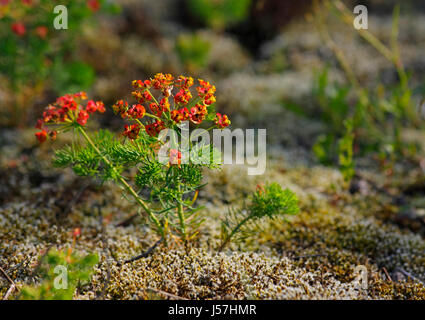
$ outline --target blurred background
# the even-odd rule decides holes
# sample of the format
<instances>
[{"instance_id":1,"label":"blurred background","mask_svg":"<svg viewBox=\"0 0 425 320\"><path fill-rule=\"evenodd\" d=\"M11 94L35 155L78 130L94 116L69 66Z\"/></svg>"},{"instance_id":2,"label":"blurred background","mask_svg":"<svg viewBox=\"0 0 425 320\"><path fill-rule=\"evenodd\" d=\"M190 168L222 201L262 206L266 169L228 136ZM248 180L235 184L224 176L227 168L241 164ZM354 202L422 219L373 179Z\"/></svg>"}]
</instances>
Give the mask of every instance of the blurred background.
<instances>
[{"instance_id":1,"label":"blurred background","mask_svg":"<svg viewBox=\"0 0 425 320\"><path fill-rule=\"evenodd\" d=\"M425 88L423 73L425 69L425 4L420 0L398 1L370 0L366 1L260 0L89 0L61 1L68 8L68 30L57 30L53 28L55 2L42 0L0 0L0 141L3 149L33 135L35 122L45 106L60 95L85 90L94 99L103 100L109 107L118 99L127 98L131 101L131 80L151 78L157 72L189 75L206 79L217 86L216 110L230 115L233 128L268 128L268 150L270 155L286 153L292 163L309 163L337 166L348 182L355 176L354 167L371 165L387 175L393 174L395 163L403 163L423 171L423 141L422 120L425 112L422 105ZM352 26L353 9L358 3L368 7L368 30L363 34ZM105 116L99 119L99 124L119 130L123 123L114 117L110 107ZM21 146L29 155L38 144L32 136ZM10 159L2 155L2 171L10 167Z\"/></svg>"}]
</instances>

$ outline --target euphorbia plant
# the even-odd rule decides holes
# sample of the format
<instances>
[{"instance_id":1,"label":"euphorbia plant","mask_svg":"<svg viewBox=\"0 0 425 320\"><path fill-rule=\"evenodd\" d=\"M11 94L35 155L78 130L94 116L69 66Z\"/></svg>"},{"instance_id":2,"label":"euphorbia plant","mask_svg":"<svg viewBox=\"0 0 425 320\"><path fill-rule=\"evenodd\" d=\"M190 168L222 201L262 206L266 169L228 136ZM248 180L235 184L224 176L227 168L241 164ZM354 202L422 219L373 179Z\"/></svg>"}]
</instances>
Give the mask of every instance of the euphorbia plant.
<instances>
[{"instance_id":1,"label":"euphorbia plant","mask_svg":"<svg viewBox=\"0 0 425 320\"><path fill-rule=\"evenodd\" d=\"M200 220L196 213L200 210L193 206L202 183L202 167L214 168L218 166L214 156L215 149L209 144L194 144L186 139L183 133L185 123L189 122L196 127L207 120L213 124L209 129L217 128L222 129L228 126L230 122L227 116L212 112L216 88L207 81L199 80L199 84L193 91L194 80L190 77L180 76L176 78L169 74L158 73L154 78L145 81L137 80L133 81L135 104L122 100L117 101L112 107L115 113L128 121L120 138L106 130L100 130L91 137L86 130L90 116L96 112L104 113L104 104L100 101L88 100L84 92L60 97L55 103L47 107L37 125L40 131L35 134L40 143L50 138L54 140L59 132L72 130L76 133L72 144L57 151L54 164L59 167L72 167L75 173L82 176L96 176L104 181L112 180L118 183L124 190L125 195L139 206L139 213L148 217L156 232L166 240L168 235L177 235L185 242L196 235ZM136 167L137 173L133 182L124 173ZM164 147L168 147L166 163L159 158L160 152ZM176 131L177 137L170 136L170 141L165 141L165 134ZM187 150L176 146L176 140L180 140L180 144L189 146ZM187 152L191 155L195 154L205 161L199 161L199 157L185 158Z\"/></svg>"}]
</instances>

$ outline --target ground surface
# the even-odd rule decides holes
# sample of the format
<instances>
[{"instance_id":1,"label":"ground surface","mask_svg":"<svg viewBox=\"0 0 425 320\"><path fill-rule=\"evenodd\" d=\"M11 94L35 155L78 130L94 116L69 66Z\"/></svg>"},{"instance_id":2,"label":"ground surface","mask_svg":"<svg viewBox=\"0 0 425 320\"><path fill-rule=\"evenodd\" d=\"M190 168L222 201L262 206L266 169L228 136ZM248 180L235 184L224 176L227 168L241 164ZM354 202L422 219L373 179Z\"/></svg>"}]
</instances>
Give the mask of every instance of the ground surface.
<instances>
[{"instance_id":1,"label":"ground surface","mask_svg":"<svg viewBox=\"0 0 425 320\"><path fill-rule=\"evenodd\" d=\"M198 241L188 250L176 243L167 248L160 247L150 257L119 267L119 262L141 253L158 240L138 218L126 226L116 227L117 223L125 219L135 211L120 195L118 188L108 184L99 189L95 183L88 184L69 172L59 172L51 168L48 161L38 161L46 157L43 149L34 149L30 154L16 157L14 153L32 139L30 131L19 135L8 131L9 141L3 145L2 182L2 202L0 212L0 262L18 284L34 282L32 269L40 255L50 246L67 247L72 243L71 231L80 226L83 233L76 246L79 252L97 252L102 259L90 284L79 289L75 298L92 299L99 297L117 299L150 298L155 297L147 288L157 289L185 298L208 299L233 298L276 299L338 299L357 298L362 299L425 298L425 257L424 226L419 213L406 213L394 203L394 199L365 180L359 181L360 191L353 195L341 189L342 179L338 171L315 165L308 167L289 163L292 155L283 153L278 157L270 157L266 174L258 177L245 177L246 168L230 167L208 174L209 185L200 193L200 203L204 204L206 220ZM275 221L262 225L262 231L220 253L216 249L219 245L220 219L226 213L229 205L236 206L260 181L275 181L294 190L300 196L301 214L289 218L287 222ZM368 289L356 289L354 269L363 264L368 270ZM2 279L2 295L8 289L8 283ZM102 220L100 219L97 204L101 205ZM391 190L388 180L385 188ZM372 176L365 170L362 175Z\"/></svg>"}]
</instances>

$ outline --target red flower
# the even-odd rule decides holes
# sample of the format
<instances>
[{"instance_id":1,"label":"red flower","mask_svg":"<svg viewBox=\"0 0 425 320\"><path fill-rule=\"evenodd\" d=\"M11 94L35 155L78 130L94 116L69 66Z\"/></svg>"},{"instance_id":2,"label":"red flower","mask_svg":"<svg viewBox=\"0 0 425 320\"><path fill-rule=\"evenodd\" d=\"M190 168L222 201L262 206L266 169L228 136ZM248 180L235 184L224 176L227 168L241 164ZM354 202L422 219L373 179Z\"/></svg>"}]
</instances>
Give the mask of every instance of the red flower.
<instances>
[{"instance_id":1,"label":"red flower","mask_svg":"<svg viewBox=\"0 0 425 320\"><path fill-rule=\"evenodd\" d=\"M57 98L56 104L57 104L62 107L63 111L66 112L69 110L76 110L78 105L73 96L68 94L67 95Z\"/></svg>"},{"instance_id":2,"label":"red flower","mask_svg":"<svg viewBox=\"0 0 425 320\"><path fill-rule=\"evenodd\" d=\"M191 115L186 107L185 107L178 110L173 110L171 113L171 119L177 123L179 123L182 121L184 121L190 119Z\"/></svg>"},{"instance_id":3,"label":"red flower","mask_svg":"<svg viewBox=\"0 0 425 320\"><path fill-rule=\"evenodd\" d=\"M143 98L147 101L151 101L152 97L153 96L149 93L151 92L145 91L143 93Z\"/></svg>"},{"instance_id":4,"label":"red flower","mask_svg":"<svg viewBox=\"0 0 425 320\"><path fill-rule=\"evenodd\" d=\"M91 11L92 10L94 12L99 10L100 6L100 4L98 0L88 0L88 3L87 4Z\"/></svg>"},{"instance_id":5,"label":"red flower","mask_svg":"<svg viewBox=\"0 0 425 320\"><path fill-rule=\"evenodd\" d=\"M46 141L47 137L47 131L43 130L40 132L35 133L35 135L39 142L42 143L45 141Z\"/></svg>"},{"instance_id":6,"label":"red flower","mask_svg":"<svg viewBox=\"0 0 425 320\"><path fill-rule=\"evenodd\" d=\"M138 139L137 138L138 136L140 131L140 127L138 124L134 124L132 125L125 125L125 129L123 133L123 135L127 137L132 140Z\"/></svg>"},{"instance_id":7,"label":"red flower","mask_svg":"<svg viewBox=\"0 0 425 320\"><path fill-rule=\"evenodd\" d=\"M265 192L264 185L262 182L261 184L257 184L256 189L256 193L257 191L258 195L262 195Z\"/></svg>"},{"instance_id":8,"label":"red flower","mask_svg":"<svg viewBox=\"0 0 425 320\"><path fill-rule=\"evenodd\" d=\"M32 0L21 0L21 3L25 5L29 5L28 6L32 5Z\"/></svg>"},{"instance_id":9,"label":"red flower","mask_svg":"<svg viewBox=\"0 0 425 320\"><path fill-rule=\"evenodd\" d=\"M141 81L143 80L134 80L132 83L133 87L137 89L138 88L149 88L151 85L151 81L149 80Z\"/></svg>"},{"instance_id":10,"label":"red flower","mask_svg":"<svg viewBox=\"0 0 425 320\"><path fill-rule=\"evenodd\" d=\"M19 36L22 36L26 34L26 28L24 24L20 22L16 22L12 24L11 28L14 33Z\"/></svg>"},{"instance_id":11,"label":"red flower","mask_svg":"<svg viewBox=\"0 0 425 320\"><path fill-rule=\"evenodd\" d=\"M81 229L79 228L75 228L73 231L73 238L75 238L81 235Z\"/></svg>"},{"instance_id":12,"label":"red flower","mask_svg":"<svg viewBox=\"0 0 425 320\"><path fill-rule=\"evenodd\" d=\"M194 124L198 124L202 123L203 119L204 121L208 112L207 109L208 108L204 105L198 104L191 108L190 113L190 119Z\"/></svg>"},{"instance_id":13,"label":"red flower","mask_svg":"<svg viewBox=\"0 0 425 320\"><path fill-rule=\"evenodd\" d=\"M199 97L203 99L204 104L209 105L210 105L216 101L215 95L216 87L212 85L208 82L201 79L199 79L200 86L196 88L198 93Z\"/></svg>"},{"instance_id":14,"label":"red flower","mask_svg":"<svg viewBox=\"0 0 425 320\"><path fill-rule=\"evenodd\" d=\"M163 90L163 94L168 88L168 87L172 85L174 79L172 75L170 74L157 73L152 81L152 84L155 89L159 90L159 89Z\"/></svg>"},{"instance_id":15,"label":"red flower","mask_svg":"<svg viewBox=\"0 0 425 320\"><path fill-rule=\"evenodd\" d=\"M84 100L88 99L87 98L87 96L86 92L82 91L77 93L76 92L73 96L75 97L73 98L78 98Z\"/></svg>"},{"instance_id":16,"label":"red flower","mask_svg":"<svg viewBox=\"0 0 425 320\"><path fill-rule=\"evenodd\" d=\"M39 26L37 27L36 27L35 31L36 35L42 39L45 39L48 33L48 28L45 26Z\"/></svg>"},{"instance_id":17,"label":"red flower","mask_svg":"<svg viewBox=\"0 0 425 320\"><path fill-rule=\"evenodd\" d=\"M210 93L206 95L205 94L204 101L205 105L210 105L216 102L216 99L214 95Z\"/></svg>"},{"instance_id":18,"label":"red flower","mask_svg":"<svg viewBox=\"0 0 425 320\"><path fill-rule=\"evenodd\" d=\"M157 119L157 121L151 124L146 125L145 128L146 131L148 135L153 136L157 136L164 128L165 130L165 125L163 121L158 121Z\"/></svg>"},{"instance_id":19,"label":"red flower","mask_svg":"<svg viewBox=\"0 0 425 320\"><path fill-rule=\"evenodd\" d=\"M176 81L176 86L179 86L183 89L187 90L193 85L194 81L192 77L179 76L177 80Z\"/></svg>"},{"instance_id":20,"label":"red flower","mask_svg":"<svg viewBox=\"0 0 425 320\"><path fill-rule=\"evenodd\" d=\"M87 104L86 111L89 113L93 113L97 111L97 107L96 103L92 100L89 100Z\"/></svg>"},{"instance_id":21,"label":"red flower","mask_svg":"<svg viewBox=\"0 0 425 320\"><path fill-rule=\"evenodd\" d=\"M38 119L35 127L43 131L36 134L39 141L44 141L48 134L52 140L55 140L57 135L57 131L49 131L48 126L52 124L61 125L63 126L58 128L68 130L69 124L77 122L80 126L85 126L89 118L90 114L96 111L103 113L105 110L103 102L99 101L95 102L92 100L88 100L86 107L80 104L80 101L88 98L85 92L80 92L75 94L67 94L58 98L55 103L47 106L40 119ZM126 104L123 101L122 105Z\"/></svg>"},{"instance_id":22,"label":"red flower","mask_svg":"<svg viewBox=\"0 0 425 320\"><path fill-rule=\"evenodd\" d=\"M161 117L161 116L163 112L163 111L162 107L155 103L151 103L149 106L149 107L153 114L154 114L159 117Z\"/></svg>"},{"instance_id":23,"label":"red flower","mask_svg":"<svg viewBox=\"0 0 425 320\"><path fill-rule=\"evenodd\" d=\"M84 126L86 124L89 117L89 115L87 111L81 110L78 114L77 123L81 125L82 126Z\"/></svg>"},{"instance_id":24,"label":"red flower","mask_svg":"<svg viewBox=\"0 0 425 320\"><path fill-rule=\"evenodd\" d=\"M187 104L188 102L192 97L192 96L189 90L182 89L174 96L174 100L176 104Z\"/></svg>"},{"instance_id":25,"label":"red flower","mask_svg":"<svg viewBox=\"0 0 425 320\"><path fill-rule=\"evenodd\" d=\"M130 109L129 107L128 114L134 119L140 119L144 117L146 112L145 108L140 104L135 104L137 105L133 105Z\"/></svg>"},{"instance_id":26,"label":"red flower","mask_svg":"<svg viewBox=\"0 0 425 320\"><path fill-rule=\"evenodd\" d=\"M113 109L116 114L120 114L122 118L123 118L127 117L128 103L126 101L120 100L119 99L112 107Z\"/></svg>"},{"instance_id":27,"label":"red flower","mask_svg":"<svg viewBox=\"0 0 425 320\"><path fill-rule=\"evenodd\" d=\"M164 111L169 111L170 109L170 104L168 100L168 98L164 97L166 98L162 98L160 102L160 106L163 112Z\"/></svg>"},{"instance_id":28,"label":"red flower","mask_svg":"<svg viewBox=\"0 0 425 320\"><path fill-rule=\"evenodd\" d=\"M218 128L224 128L230 125L231 123L227 116L228 115L222 115L219 113L217 113L216 116L215 120L215 124L216 124Z\"/></svg>"},{"instance_id":29,"label":"red flower","mask_svg":"<svg viewBox=\"0 0 425 320\"><path fill-rule=\"evenodd\" d=\"M104 113L105 111L105 107L103 102L101 101L97 101L96 103L97 111L101 113Z\"/></svg>"},{"instance_id":30,"label":"red flower","mask_svg":"<svg viewBox=\"0 0 425 320\"><path fill-rule=\"evenodd\" d=\"M155 123L151 123L153 124L149 124L145 126L145 130L147 134L151 136L155 136L157 133Z\"/></svg>"}]
</instances>

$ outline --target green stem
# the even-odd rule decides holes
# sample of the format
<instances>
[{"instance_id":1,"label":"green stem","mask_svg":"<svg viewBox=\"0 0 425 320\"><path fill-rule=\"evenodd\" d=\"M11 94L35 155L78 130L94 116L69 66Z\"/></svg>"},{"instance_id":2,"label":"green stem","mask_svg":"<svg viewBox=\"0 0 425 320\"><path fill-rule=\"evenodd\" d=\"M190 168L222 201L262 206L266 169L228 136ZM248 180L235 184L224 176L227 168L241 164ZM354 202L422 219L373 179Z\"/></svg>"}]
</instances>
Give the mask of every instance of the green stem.
<instances>
[{"instance_id":1,"label":"green stem","mask_svg":"<svg viewBox=\"0 0 425 320\"><path fill-rule=\"evenodd\" d=\"M219 252L223 250L228 243L229 243L231 239L234 235L241 227L241 226L249 220L249 219L253 216L249 215L246 217L238 223L238 224L226 238L218 249Z\"/></svg>"},{"instance_id":2,"label":"green stem","mask_svg":"<svg viewBox=\"0 0 425 320\"><path fill-rule=\"evenodd\" d=\"M118 177L118 181L123 185L126 191L130 193L138 204L142 206L143 209L147 212L149 216L156 226L162 236L164 237L164 231L158 219L150 209L146 203L141 199L135 191L126 181L116 170L112 163L103 155L82 127L77 128L83 136L87 142L96 152L109 167L113 170L114 174Z\"/></svg>"},{"instance_id":3,"label":"green stem","mask_svg":"<svg viewBox=\"0 0 425 320\"><path fill-rule=\"evenodd\" d=\"M154 115L149 113L145 113L145 116L158 120L162 120L160 118Z\"/></svg>"},{"instance_id":4,"label":"green stem","mask_svg":"<svg viewBox=\"0 0 425 320\"><path fill-rule=\"evenodd\" d=\"M177 211L178 209L178 215L181 229L182 235L184 242L186 242L186 227L185 223L183 206L182 201L181 187L179 183L178 185L178 189L180 201L178 201L178 206Z\"/></svg>"}]
</instances>

